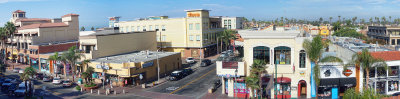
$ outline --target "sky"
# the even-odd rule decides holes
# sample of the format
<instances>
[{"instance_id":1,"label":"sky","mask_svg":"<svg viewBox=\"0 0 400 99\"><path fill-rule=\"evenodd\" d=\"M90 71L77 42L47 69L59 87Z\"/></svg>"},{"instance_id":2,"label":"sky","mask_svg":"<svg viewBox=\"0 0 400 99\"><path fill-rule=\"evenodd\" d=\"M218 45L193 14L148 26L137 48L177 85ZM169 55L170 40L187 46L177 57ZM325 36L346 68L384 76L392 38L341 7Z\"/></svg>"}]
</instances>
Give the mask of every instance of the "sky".
<instances>
[{"instance_id":1,"label":"sky","mask_svg":"<svg viewBox=\"0 0 400 99\"><path fill-rule=\"evenodd\" d=\"M0 0L0 26L8 21L12 16L12 12L16 10L21 10L26 11L26 17L31 18L59 18L65 14L74 13L79 15L80 26L91 27L104 27L108 25L108 17L115 16L121 16L121 21L131 20L153 16L166 15L173 18L176 17L185 17L185 10L192 9L206 9L210 10L210 16L234 16L245 17L249 19L255 18L257 20L273 20L282 17L312 20L317 20L322 16L326 21L331 16L335 21L339 15L347 19L348 19L357 15L358 19L363 18L368 21L370 17L392 16L392 20L395 18L400 18L400 0Z\"/></svg>"}]
</instances>

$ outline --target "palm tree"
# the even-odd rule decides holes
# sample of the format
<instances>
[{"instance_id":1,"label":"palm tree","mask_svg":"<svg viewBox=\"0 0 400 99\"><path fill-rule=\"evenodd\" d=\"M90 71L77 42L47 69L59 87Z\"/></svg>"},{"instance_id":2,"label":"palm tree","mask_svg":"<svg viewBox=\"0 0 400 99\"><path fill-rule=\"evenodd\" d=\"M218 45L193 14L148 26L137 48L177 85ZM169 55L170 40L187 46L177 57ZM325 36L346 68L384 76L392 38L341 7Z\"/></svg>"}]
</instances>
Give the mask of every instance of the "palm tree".
<instances>
[{"instance_id":1,"label":"palm tree","mask_svg":"<svg viewBox=\"0 0 400 99\"><path fill-rule=\"evenodd\" d=\"M318 86L319 84L319 79L320 69L318 63L323 62L338 62L343 63L343 62L340 58L332 56L322 57L323 50L325 45L320 36L317 36L313 38L312 41L308 40L308 39L303 42L303 48L304 48L309 60L311 61L312 68L314 73L313 74L315 75L312 75L315 80L316 85ZM314 64L315 66L312 65ZM310 89L313 90L315 89ZM317 89L316 92L318 91Z\"/></svg>"},{"instance_id":2,"label":"palm tree","mask_svg":"<svg viewBox=\"0 0 400 99\"><path fill-rule=\"evenodd\" d=\"M373 21L372 16L369 20L370 24L373 25Z\"/></svg>"},{"instance_id":3,"label":"palm tree","mask_svg":"<svg viewBox=\"0 0 400 99\"><path fill-rule=\"evenodd\" d=\"M28 93L29 93L28 96L31 96L32 94L32 86L33 84L30 78L34 76L35 74L36 76L36 72L34 68L32 67L27 67L26 69L25 67L24 73L20 74L21 81L22 79L25 83L25 92L29 92ZM29 87L27 84L28 80L29 82ZM27 93L25 93L25 97L26 95L27 97ZM28 90L29 88L29 91Z\"/></svg>"},{"instance_id":4,"label":"palm tree","mask_svg":"<svg viewBox=\"0 0 400 99\"><path fill-rule=\"evenodd\" d=\"M264 65L266 65L265 61L259 60L254 60L250 70L252 74L251 73L250 77L246 77L246 79L247 79L251 81L247 82L246 80L246 83L250 83L249 84L249 87L253 89L256 89L258 93L258 95L262 97L261 89L262 87L262 74L263 74L267 71L264 69L268 68ZM251 82L253 84L250 84ZM258 87L253 87L256 86ZM256 79L258 80L255 80Z\"/></svg>"},{"instance_id":5,"label":"palm tree","mask_svg":"<svg viewBox=\"0 0 400 99\"><path fill-rule=\"evenodd\" d=\"M229 46L231 40L235 40L236 38L236 34L235 36L236 32L237 31L231 30L225 30L221 33L220 33L218 38L222 39L221 40L221 51L222 49L222 44L225 43L225 49L227 50Z\"/></svg>"},{"instance_id":6,"label":"palm tree","mask_svg":"<svg viewBox=\"0 0 400 99\"><path fill-rule=\"evenodd\" d=\"M383 23L382 21L383 25L386 25L386 17L384 15L382 18Z\"/></svg>"},{"instance_id":7,"label":"palm tree","mask_svg":"<svg viewBox=\"0 0 400 99\"><path fill-rule=\"evenodd\" d=\"M85 27L82 26L81 29L81 31L85 31Z\"/></svg>"},{"instance_id":8,"label":"palm tree","mask_svg":"<svg viewBox=\"0 0 400 99\"><path fill-rule=\"evenodd\" d=\"M321 24L323 20L323 18L321 16L319 19L319 23Z\"/></svg>"},{"instance_id":9,"label":"palm tree","mask_svg":"<svg viewBox=\"0 0 400 99\"><path fill-rule=\"evenodd\" d=\"M80 59L82 58L80 57L84 55L80 53L79 50L77 50L76 46L73 46L69 48L67 52L63 53L63 57L67 60L65 61L68 62L72 68L71 67L72 71L72 77L73 77L72 81L74 82L74 80L76 72L75 68L76 66L76 62Z\"/></svg>"},{"instance_id":10,"label":"palm tree","mask_svg":"<svg viewBox=\"0 0 400 99\"><path fill-rule=\"evenodd\" d=\"M340 14L338 17L338 21L341 22L340 20L341 18Z\"/></svg>"},{"instance_id":11,"label":"palm tree","mask_svg":"<svg viewBox=\"0 0 400 99\"><path fill-rule=\"evenodd\" d=\"M386 62L382 59L374 58L367 49L363 49L361 53L357 53L352 56L352 61L348 64L345 65L345 68L347 68L347 66L353 65L355 64L357 68L362 67L364 70L366 74L366 85L368 89L369 77L369 73L371 68L378 66L383 66L385 70L387 66Z\"/></svg>"},{"instance_id":12,"label":"palm tree","mask_svg":"<svg viewBox=\"0 0 400 99\"><path fill-rule=\"evenodd\" d=\"M6 28L0 27L0 38L1 40L2 48L4 52L0 52L2 53L2 59L3 57L2 64L6 64L5 60L6 62L6 55L5 46L5 42L7 38L6 35L7 37L6 33L7 34L6 30L4 29Z\"/></svg>"},{"instance_id":13,"label":"palm tree","mask_svg":"<svg viewBox=\"0 0 400 99\"><path fill-rule=\"evenodd\" d=\"M352 20L352 24L355 24L357 19L357 17L353 17Z\"/></svg>"},{"instance_id":14,"label":"palm tree","mask_svg":"<svg viewBox=\"0 0 400 99\"><path fill-rule=\"evenodd\" d=\"M392 22L392 19L391 21L392 17L390 15L389 17L389 24L393 23Z\"/></svg>"},{"instance_id":15,"label":"palm tree","mask_svg":"<svg viewBox=\"0 0 400 99\"><path fill-rule=\"evenodd\" d=\"M331 21L331 20L334 18L330 17L329 18L330 22L329 20L330 24L332 24Z\"/></svg>"},{"instance_id":16,"label":"palm tree","mask_svg":"<svg viewBox=\"0 0 400 99\"><path fill-rule=\"evenodd\" d=\"M7 22L4 27L4 28L6 32L7 37L13 38L13 35L16 30L16 28L14 24L10 22ZM13 61L14 60L13 53L14 51L11 51L11 56ZM14 46L12 46L12 50L14 49ZM11 40L11 45L12 45L12 41L14 40ZM13 68L14 70L14 65L12 66Z\"/></svg>"},{"instance_id":17,"label":"palm tree","mask_svg":"<svg viewBox=\"0 0 400 99\"><path fill-rule=\"evenodd\" d=\"M57 61L62 61L64 63L65 59L66 58L64 58L60 55L59 54L57 51L54 55L49 56L49 60L54 62L52 63L55 64L56 64ZM65 67L66 69L65 65L66 64L62 64L64 65L64 73L66 76L65 69L66 71ZM57 73L55 73L56 75L57 78Z\"/></svg>"}]
</instances>

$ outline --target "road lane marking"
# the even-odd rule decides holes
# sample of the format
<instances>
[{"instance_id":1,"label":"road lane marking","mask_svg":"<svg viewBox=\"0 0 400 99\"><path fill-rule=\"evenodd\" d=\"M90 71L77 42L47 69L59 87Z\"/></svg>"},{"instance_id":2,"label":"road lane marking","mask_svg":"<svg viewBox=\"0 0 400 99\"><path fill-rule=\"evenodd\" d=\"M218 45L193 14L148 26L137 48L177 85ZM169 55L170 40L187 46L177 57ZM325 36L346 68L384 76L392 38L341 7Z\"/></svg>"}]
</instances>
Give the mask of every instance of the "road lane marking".
<instances>
[{"instance_id":1,"label":"road lane marking","mask_svg":"<svg viewBox=\"0 0 400 99\"><path fill-rule=\"evenodd\" d=\"M207 75L212 72L216 70L214 69L210 71L198 78L188 83L174 91L169 94L172 94L184 88L194 82L198 80L199 80Z\"/></svg>"}]
</instances>

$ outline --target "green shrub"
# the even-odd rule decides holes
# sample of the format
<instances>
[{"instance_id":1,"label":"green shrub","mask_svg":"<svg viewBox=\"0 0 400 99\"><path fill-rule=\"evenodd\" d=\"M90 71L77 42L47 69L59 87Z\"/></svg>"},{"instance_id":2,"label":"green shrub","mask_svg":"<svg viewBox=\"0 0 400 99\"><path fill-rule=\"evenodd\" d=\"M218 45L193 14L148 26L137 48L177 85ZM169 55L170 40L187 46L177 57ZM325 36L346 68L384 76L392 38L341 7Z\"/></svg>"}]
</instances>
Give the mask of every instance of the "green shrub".
<instances>
[{"instance_id":1,"label":"green shrub","mask_svg":"<svg viewBox=\"0 0 400 99\"><path fill-rule=\"evenodd\" d=\"M76 86L75 89L77 90L81 90L81 87L80 86Z\"/></svg>"},{"instance_id":2,"label":"green shrub","mask_svg":"<svg viewBox=\"0 0 400 99\"><path fill-rule=\"evenodd\" d=\"M93 83L88 83L90 84L85 84L84 87L93 87L97 85Z\"/></svg>"}]
</instances>

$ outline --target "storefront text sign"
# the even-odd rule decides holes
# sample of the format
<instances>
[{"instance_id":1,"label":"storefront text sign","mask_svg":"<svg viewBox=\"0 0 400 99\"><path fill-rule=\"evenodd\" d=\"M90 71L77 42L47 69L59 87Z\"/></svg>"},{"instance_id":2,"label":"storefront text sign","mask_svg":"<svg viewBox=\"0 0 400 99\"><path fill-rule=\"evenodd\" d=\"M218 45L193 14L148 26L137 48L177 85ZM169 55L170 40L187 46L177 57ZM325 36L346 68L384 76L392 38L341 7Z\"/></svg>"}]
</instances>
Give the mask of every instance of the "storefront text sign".
<instances>
[{"instance_id":1,"label":"storefront text sign","mask_svg":"<svg viewBox=\"0 0 400 99\"><path fill-rule=\"evenodd\" d=\"M145 67L153 66L154 62L153 64L153 61L149 61L151 62L147 62L143 64L142 63L142 68L147 68Z\"/></svg>"},{"instance_id":2,"label":"storefront text sign","mask_svg":"<svg viewBox=\"0 0 400 99\"><path fill-rule=\"evenodd\" d=\"M187 16L190 17L200 17L200 13L188 13Z\"/></svg>"},{"instance_id":3,"label":"storefront text sign","mask_svg":"<svg viewBox=\"0 0 400 99\"><path fill-rule=\"evenodd\" d=\"M321 78L346 78L355 77L355 73L352 72L355 71L355 67L348 67L347 70L342 70L344 69L343 66L321 66L320 69L320 74Z\"/></svg>"}]
</instances>

